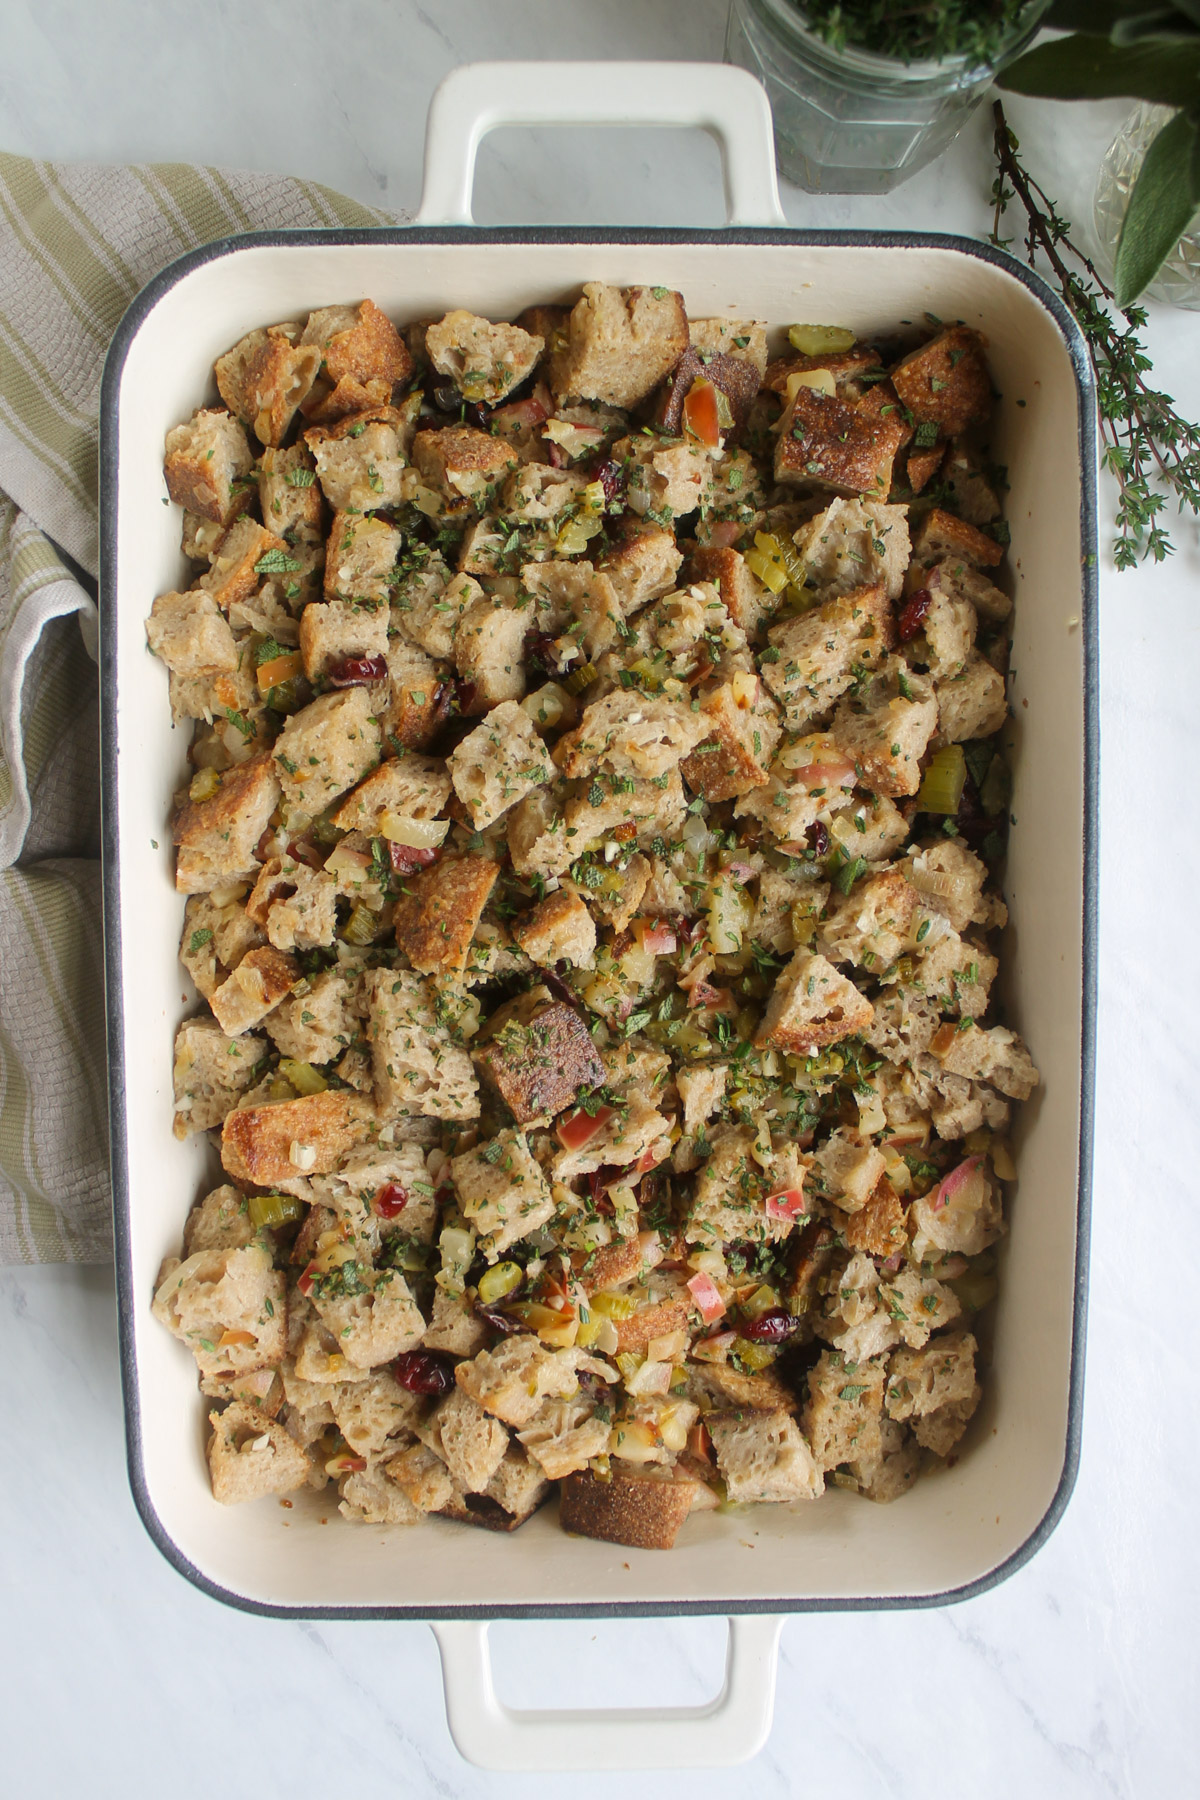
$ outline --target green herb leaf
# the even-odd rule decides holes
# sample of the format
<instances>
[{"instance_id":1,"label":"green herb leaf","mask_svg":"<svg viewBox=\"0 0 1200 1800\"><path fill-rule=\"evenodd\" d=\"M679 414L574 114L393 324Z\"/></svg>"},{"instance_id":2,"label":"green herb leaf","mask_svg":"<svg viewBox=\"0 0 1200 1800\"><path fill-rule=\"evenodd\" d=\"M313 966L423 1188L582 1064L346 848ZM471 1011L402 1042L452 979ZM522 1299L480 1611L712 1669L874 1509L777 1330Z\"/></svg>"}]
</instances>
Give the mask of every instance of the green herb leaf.
<instances>
[{"instance_id":1,"label":"green herb leaf","mask_svg":"<svg viewBox=\"0 0 1200 1800\"><path fill-rule=\"evenodd\" d=\"M302 567L301 562L290 556L286 551L274 548L265 552L255 564L255 572L261 575L269 575L279 573L298 572Z\"/></svg>"},{"instance_id":2,"label":"green herb leaf","mask_svg":"<svg viewBox=\"0 0 1200 1800\"><path fill-rule=\"evenodd\" d=\"M1150 282L1187 227L1198 202L1193 183L1200 137L1193 117L1181 112L1161 130L1147 152L1132 192L1122 228L1115 263L1114 285L1116 305L1126 309Z\"/></svg>"},{"instance_id":3,"label":"green herb leaf","mask_svg":"<svg viewBox=\"0 0 1200 1800\"><path fill-rule=\"evenodd\" d=\"M994 77L999 88L1035 97L1064 100L1124 97L1175 107L1193 105L1200 90L1200 40L1180 41L1165 39L1144 40L1135 45L1119 45L1091 35L1077 34L1037 45Z\"/></svg>"}]
</instances>

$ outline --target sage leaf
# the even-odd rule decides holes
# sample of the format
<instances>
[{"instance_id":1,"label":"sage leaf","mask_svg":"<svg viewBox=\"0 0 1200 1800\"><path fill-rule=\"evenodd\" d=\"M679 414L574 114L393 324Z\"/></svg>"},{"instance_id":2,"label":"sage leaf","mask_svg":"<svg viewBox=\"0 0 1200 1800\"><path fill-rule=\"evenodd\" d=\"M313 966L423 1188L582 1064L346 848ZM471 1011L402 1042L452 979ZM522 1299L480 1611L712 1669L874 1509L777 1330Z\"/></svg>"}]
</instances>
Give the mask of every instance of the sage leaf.
<instances>
[{"instance_id":1,"label":"sage leaf","mask_svg":"<svg viewBox=\"0 0 1200 1800\"><path fill-rule=\"evenodd\" d=\"M1190 106L1200 100L1200 37L1144 40L1134 46L1118 46L1100 37L1076 34L1036 46L995 75L999 87L1031 96L1063 100L1126 97L1175 107Z\"/></svg>"},{"instance_id":2,"label":"sage leaf","mask_svg":"<svg viewBox=\"0 0 1200 1800\"><path fill-rule=\"evenodd\" d=\"M1151 145L1137 178L1123 223L1115 261L1114 290L1116 305L1122 310L1131 305L1160 268L1187 227L1196 208L1193 181L1198 135L1195 123L1189 115L1181 112L1162 129Z\"/></svg>"}]
</instances>

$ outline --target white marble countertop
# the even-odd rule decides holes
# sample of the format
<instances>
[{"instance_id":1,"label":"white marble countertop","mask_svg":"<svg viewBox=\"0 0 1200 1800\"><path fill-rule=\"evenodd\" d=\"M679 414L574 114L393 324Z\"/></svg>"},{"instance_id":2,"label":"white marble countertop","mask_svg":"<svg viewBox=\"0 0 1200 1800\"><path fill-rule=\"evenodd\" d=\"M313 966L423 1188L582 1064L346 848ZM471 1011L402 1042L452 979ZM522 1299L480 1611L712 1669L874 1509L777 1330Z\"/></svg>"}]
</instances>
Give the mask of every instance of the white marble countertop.
<instances>
[{"instance_id":1,"label":"white marble countertop","mask_svg":"<svg viewBox=\"0 0 1200 1800\"><path fill-rule=\"evenodd\" d=\"M762 1755L726 1779L730 1791L769 1800L824 1788L846 1799L1054 1794L1058 1799L1196 1791L1189 1725L1197 1690L1195 1489L1200 1473L1188 1316L1196 1160L1195 1054L1182 1026L1200 1001L1189 942L1200 870L1190 791L1200 637L1198 536L1185 522L1172 563L1102 580L1103 853L1099 1081L1087 1397L1080 1481L1062 1525L1034 1561L989 1595L943 1611L797 1617L785 1626L776 1725ZM0 1650L6 1792L208 1800L210 1793L316 1795L343 1781L408 1796L517 1795L521 1778L482 1774L460 1760L446 1730L434 1640L423 1625L273 1622L235 1614L192 1590L162 1560L140 1526L126 1484L111 1272L52 1268L0 1271L0 1418L9 1472L0 1495L0 1578L9 1601ZM288 1L6 0L0 85L0 148L53 159L207 161L294 171L397 210L416 206L425 108L437 80L456 63L492 57L720 57L726 0L562 0L553 8L525 0ZM483 154L477 211L484 222L719 223L716 151L682 136L557 134L552 157L528 134L502 133ZM716 1690L725 1629L719 1620L495 1627L503 1697L526 1705L576 1702L601 1678L612 1701L694 1703ZM989 119L982 110L943 160L889 199L817 199L784 190L794 223L987 231ZM1124 108L1010 107L1029 161L1074 218L1087 212L1097 162ZM1154 309L1148 334L1161 380L1195 417L1200 408L1200 318ZM692 1794L696 1775L625 1777L629 1796ZM609 1782L571 1777L571 1794L600 1795Z\"/></svg>"}]
</instances>

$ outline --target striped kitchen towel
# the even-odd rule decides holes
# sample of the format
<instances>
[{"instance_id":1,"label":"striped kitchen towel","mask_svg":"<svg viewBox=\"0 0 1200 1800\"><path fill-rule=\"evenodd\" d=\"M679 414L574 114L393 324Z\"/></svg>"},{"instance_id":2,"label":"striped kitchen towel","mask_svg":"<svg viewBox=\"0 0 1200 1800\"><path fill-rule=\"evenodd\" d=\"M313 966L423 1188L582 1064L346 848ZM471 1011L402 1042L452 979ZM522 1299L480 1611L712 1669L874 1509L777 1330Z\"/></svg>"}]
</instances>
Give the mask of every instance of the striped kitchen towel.
<instances>
[{"instance_id":1,"label":"striped kitchen towel","mask_svg":"<svg viewBox=\"0 0 1200 1800\"><path fill-rule=\"evenodd\" d=\"M172 165L119 168L49 164L0 154L0 971L0 1262L103 1261L111 1255L100 905L95 601L99 392L105 353L116 325L135 294L165 265L202 243L245 229L395 224L403 221L313 184L281 176Z\"/></svg>"}]
</instances>

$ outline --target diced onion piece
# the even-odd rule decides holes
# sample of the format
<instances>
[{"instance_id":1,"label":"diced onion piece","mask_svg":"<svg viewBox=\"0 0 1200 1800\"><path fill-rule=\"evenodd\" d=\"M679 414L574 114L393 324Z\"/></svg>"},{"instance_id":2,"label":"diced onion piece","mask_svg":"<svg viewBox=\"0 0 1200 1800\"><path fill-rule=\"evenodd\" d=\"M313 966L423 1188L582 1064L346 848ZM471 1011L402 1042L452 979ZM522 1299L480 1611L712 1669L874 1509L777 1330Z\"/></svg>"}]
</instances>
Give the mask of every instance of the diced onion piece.
<instances>
[{"instance_id":1,"label":"diced onion piece","mask_svg":"<svg viewBox=\"0 0 1200 1800\"><path fill-rule=\"evenodd\" d=\"M299 1095L312 1095L326 1091L329 1085L327 1080L312 1064L292 1058L285 1057L280 1060L279 1071Z\"/></svg>"},{"instance_id":2,"label":"diced onion piece","mask_svg":"<svg viewBox=\"0 0 1200 1800\"><path fill-rule=\"evenodd\" d=\"M343 842L336 845L324 864L326 871L338 876L344 875L352 879L359 879L371 866L371 859L363 852Z\"/></svg>"},{"instance_id":3,"label":"diced onion piece","mask_svg":"<svg viewBox=\"0 0 1200 1800\"><path fill-rule=\"evenodd\" d=\"M960 744L944 746L935 753L924 773L916 802L917 810L950 816L957 813L966 781L967 771L964 753Z\"/></svg>"},{"instance_id":4,"label":"diced onion piece","mask_svg":"<svg viewBox=\"0 0 1200 1800\"><path fill-rule=\"evenodd\" d=\"M657 1436L650 1426L638 1420L622 1420L614 1426L610 1442L610 1454L628 1462L645 1463L656 1459L659 1446Z\"/></svg>"},{"instance_id":5,"label":"diced onion piece","mask_svg":"<svg viewBox=\"0 0 1200 1800\"><path fill-rule=\"evenodd\" d=\"M710 886L707 911L709 941L715 955L732 955L743 947L755 910L755 902L731 873L725 870Z\"/></svg>"},{"instance_id":6,"label":"diced onion piece","mask_svg":"<svg viewBox=\"0 0 1200 1800\"><path fill-rule=\"evenodd\" d=\"M886 1129L887 1125L886 1111L878 1091L872 1087L867 1093L856 1090L856 1097L859 1113L859 1132L864 1137L873 1135Z\"/></svg>"},{"instance_id":7,"label":"diced onion piece","mask_svg":"<svg viewBox=\"0 0 1200 1800\"><path fill-rule=\"evenodd\" d=\"M555 730L563 720L574 714L575 710L572 698L563 687L554 682L548 682L537 690L525 696L521 704L536 729Z\"/></svg>"},{"instance_id":8,"label":"diced onion piece","mask_svg":"<svg viewBox=\"0 0 1200 1800\"><path fill-rule=\"evenodd\" d=\"M816 369L811 371L797 372L788 376L786 384L786 404L790 406L794 403L797 391L801 388L809 389L828 397L836 397L836 382L832 372L826 369Z\"/></svg>"},{"instance_id":9,"label":"diced onion piece","mask_svg":"<svg viewBox=\"0 0 1200 1800\"><path fill-rule=\"evenodd\" d=\"M806 1212L806 1203L802 1188L788 1188L768 1195L764 1203L764 1209L768 1218L793 1220Z\"/></svg>"},{"instance_id":10,"label":"diced onion piece","mask_svg":"<svg viewBox=\"0 0 1200 1800\"><path fill-rule=\"evenodd\" d=\"M416 485L412 495L412 503L424 516L435 517L442 511L442 498L437 492L423 485Z\"/></svg>"},{"instance_id":11,"label":"diced onion piece","mask_svg":"<svg viewBox=\"0 0 1200 1800\"><path fill-rule=\"evenodd\" d=\"M300 1219L304 1210L303 1203L293 1196L280 1194L249 1195L248 1208L250 1220L256 1229L273 1228Z\"/></svg>"},{"instance_id":12,"label":"diced onion piece","mask_svg":"<svg viewBox=\"0 0 1200 1800\"><path fill-rule=\"evenodd\" d=\"M711 1324L723 1317L726 1311L726 1305L712 1277L704 1271L698 1271L686 1284L696 1306L705 1324Z\"/></svg>"},{"instance_id":13,"label":"diced onion piece","mask_svg":"<svg viewBox=\"0 0 1200 1800\"><path fill-rule=\"evenodd\" d=\"M439 1235L439 1249L441 1260L441 1268L436 1278L438 1284L452 1294L462 1294L465 1274L474 1257L476 1237L474 1230L455 1226L445 1226Z\"/></svg>"},{"instance_id":14,"label":"diced onion piece","mask_svg":"<svg viewBox=\"0 0 1200 1800\"><path fill-rule=\"evenodd\" d=\"M673 1363L686 1354L688 1342L688 1334L684 1329L679 1330L650 1340L647 1345L647 1358L654 1362Z\"/></svg>"},{"instance_id":15,"label":"diced onion piece","mask_svg":"<svg viewBox=\"0 0 1200 1800\"><path fill-rule=\"evenodd\" d=\"M304 1143L298 1140L293 1140L289 1146L289 1163L303 1174L310 1172L315 1166L317 1155L315 1147Z\"/></svg>"},{"instance_id":16,"label":"diced onion piece","mask_svg":"<svg viewBox=\"0 0 1200 1800\"><path fill-rule=\"evenodd\" d=\"M413 848L427 849L436 848L443 842L450 826L450 821L441 819L419 819L384 809L379 816L379 833L389 841Z\"/></svg>"},{"instance_id":17,"label":"diced onion piece","mask_svg":"<svg viewBox=\"0 0 1200 1800\"><path fill-rule=\"evenodd\" d=\"M301 656L298 652L289 652L261 664L256 671L256 681L261 694L266 695L273 688L278 686L300 674L303 667Z\"/></svg>"},{"instance_id":18,"label":"diced onion piece","mask_svg":"<svg viewBox=\"0 0 1200 1800\"><path fill-rule=\"evenodd\" d=\"M912 1175L907 1163L888 1141L879 1146L884 1159L886 1177L892 1187L898 1195L908 1194L912 1188Z\"/></svg>"},{"instance_id":19,"label":"diced onion piece","mask_svg":"<svg viewBox=\"0 0 1200 1800\"><path fill-rule=\"evenodd\" d=\"M857 340L854 333L847 328L813 324L795 324L788 329L789 344L802 355L818 355L846 352L853 348Z\"/></svg>"},{"instance_id":20,"label":"diced onion piece","mask_svg":"<svg viewBox=\"0 0 1200 1800\"><path fill-rule=\"evenodd\" d=\"M647 1359L633 1376L626 1379L625 1385L628 1393L635 1396L650 1395L666 1395L670 1390L672 1375L672 1364Z\"/></svg>"},{"instance_id":21,"label":"diced onion piece","mask_svg":"<svg viewBox=\"0 0 1200 1800\"><path fill-rule=\"evenodd\" d=\"M1008 1144L1002 1140L993 1140L991 1148L991 1161L996 1174L1001 1180L1011 1181L1016 1179L1017 1171Z\"/></svg>"},{"instance_id":22,"label":"diced onion piece","mask_svg":"<svg viewBox=\"0 0 1200 1800\"><path fill-rule=\"evenodd\" d=\"M626 1182L617 1182L608 1189L608 1198L613 1207L615 1224L620 1235L625 1239L637 1235L638 1216L638 1201L633 1188Z\"/></svg>"},{"instance_id":23,"label":"diced onion piece","mask_svg":"<svg viewBox=\"0 0 1200 1800\"><path fill-rule=\"evenodd\" d=\"M750 671L738 670L733 673L730 684L735 703L742 709L751 708L756 704L759 693L759 678Z\"/></svg>"}]
</instances>

